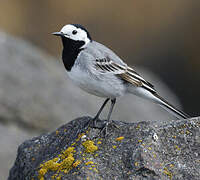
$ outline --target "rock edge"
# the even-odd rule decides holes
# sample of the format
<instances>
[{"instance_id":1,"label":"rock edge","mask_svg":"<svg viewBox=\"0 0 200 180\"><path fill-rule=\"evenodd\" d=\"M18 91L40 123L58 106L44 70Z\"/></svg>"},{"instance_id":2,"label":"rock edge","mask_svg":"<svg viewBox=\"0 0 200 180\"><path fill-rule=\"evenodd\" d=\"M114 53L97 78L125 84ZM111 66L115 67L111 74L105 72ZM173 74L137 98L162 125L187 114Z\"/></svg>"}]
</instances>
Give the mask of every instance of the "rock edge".
<instances>
[{"instance_id":1,"label":"rock edge","mask_svg":"<svg viewBox=\"0 0 200 180\"><path fill-rule=\"evenodd\" d=\"M52 133L45 134L26 141L19 146L16 161L10 172L8 180L37 179L43 180L44 179L130 179L199 179L200 173L200 117L185 120L173 121L169 123L147 122L131 123L115 122L119 128L112 126L109 127L109 134L106 138L96 137L99 133L99 129L91 128L85 128L87 123L92 118L88 117L81 117L70 122L62 126ZM103 120L98 123L102 124Z\"/></svg>"}]
</instances>

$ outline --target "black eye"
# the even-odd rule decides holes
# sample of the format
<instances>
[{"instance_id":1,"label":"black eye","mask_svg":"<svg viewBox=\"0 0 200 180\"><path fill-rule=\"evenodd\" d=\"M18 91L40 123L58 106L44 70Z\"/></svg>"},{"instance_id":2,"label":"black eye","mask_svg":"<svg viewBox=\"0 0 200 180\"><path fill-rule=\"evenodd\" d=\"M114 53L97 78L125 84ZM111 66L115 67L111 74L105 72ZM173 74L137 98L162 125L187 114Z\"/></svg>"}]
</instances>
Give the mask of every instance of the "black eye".
<instances>
[{"instance_id":1,"label":"black eye","mask_svg":"<svg viewBox=\"0 0 200 180\"><path fill-rule=\"evenodd\" d=\"M78 31L74 30L72 32L73 35L77 34L77 32Z\"/></svg>"}]
</instances>

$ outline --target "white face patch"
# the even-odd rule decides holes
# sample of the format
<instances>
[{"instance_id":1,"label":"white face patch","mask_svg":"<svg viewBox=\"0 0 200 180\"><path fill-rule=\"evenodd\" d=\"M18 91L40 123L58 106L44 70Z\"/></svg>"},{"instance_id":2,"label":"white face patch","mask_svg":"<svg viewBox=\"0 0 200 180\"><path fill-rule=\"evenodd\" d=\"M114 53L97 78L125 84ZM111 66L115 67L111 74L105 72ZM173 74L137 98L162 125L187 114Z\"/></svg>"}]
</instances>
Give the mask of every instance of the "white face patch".
<instances>
[{"instance_id":1,"label":"white face patch","mask_svg":"<svg viewBox=\"0 0 200 180\"><path fill-rule=\"evenodd\" d=\"M83 47L89 42L90 42L90 40L87 36L87 32L80 28L75 27L74 25L69 24L67 25L66 25L62 28L60 32L64 33L66 35L63 35L67 38L77 41L84 41L85 43Z\"/></svg>"}]
</instances>

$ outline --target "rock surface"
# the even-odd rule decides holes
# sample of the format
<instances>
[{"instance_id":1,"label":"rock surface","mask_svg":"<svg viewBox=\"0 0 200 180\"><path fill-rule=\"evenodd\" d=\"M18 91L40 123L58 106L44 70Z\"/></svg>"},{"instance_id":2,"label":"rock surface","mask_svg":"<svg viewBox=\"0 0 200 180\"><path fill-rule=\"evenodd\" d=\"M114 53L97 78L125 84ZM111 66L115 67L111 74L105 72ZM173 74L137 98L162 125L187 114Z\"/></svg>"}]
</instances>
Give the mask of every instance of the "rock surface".
<instances>
[{"instance_id":1,"label":"rock surface","mask_svg":"<svg viewBox=\"0 0 200 180\"><path fill-rule=\"evenodd\" d=\"M13 125L14 126L9 126L1 124L0 125L0 166L0 178L1 180L5 180L8 178L9 170L12 166L16 157L17 149L19 145L20 144L24 141L33 137L36 133L35 134L29 133Z\"/></svg>"},{"instance_id":2,"label":"rock surface","mask_svg":"<svg viewBox=\"0 0 200 180\"><path fill-rule=\"evenodd\" d=\"M195 118L166 123L150 122L128 123L114 121L118 128L114 126L109 126L109 133L106 138L98 137L100 129L90 128L86 128L87 122L92 118L88 117L83 117L72 121L62 126L52 133L46 134L40 136L24 142L19 148L17 158L14 165L10 171L9 180L34 179L74 179L133 179L137 180L144 179L172 179L197 180L200 176L200 118ZM97 125L102 126L103 122L99 120Z\"/></svg>"}]
</instances>

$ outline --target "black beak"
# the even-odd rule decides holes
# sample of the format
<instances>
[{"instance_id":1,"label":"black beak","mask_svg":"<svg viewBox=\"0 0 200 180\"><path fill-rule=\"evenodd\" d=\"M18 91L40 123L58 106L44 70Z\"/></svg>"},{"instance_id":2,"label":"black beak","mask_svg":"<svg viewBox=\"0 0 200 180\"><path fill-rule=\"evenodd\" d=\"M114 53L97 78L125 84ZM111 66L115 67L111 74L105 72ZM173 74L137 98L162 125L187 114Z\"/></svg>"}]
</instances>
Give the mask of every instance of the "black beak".
<instances>
[{"instance_id":1,"label":"black beak","mask_svg":"<svg viewBox=\"0 0 200 180\"><path fill-rule=\"evenodd\" d=\"M64 35L64 33L60 32L53 32L52 35L59 36L63 37Z\"/></svg>"}]
</instances>

